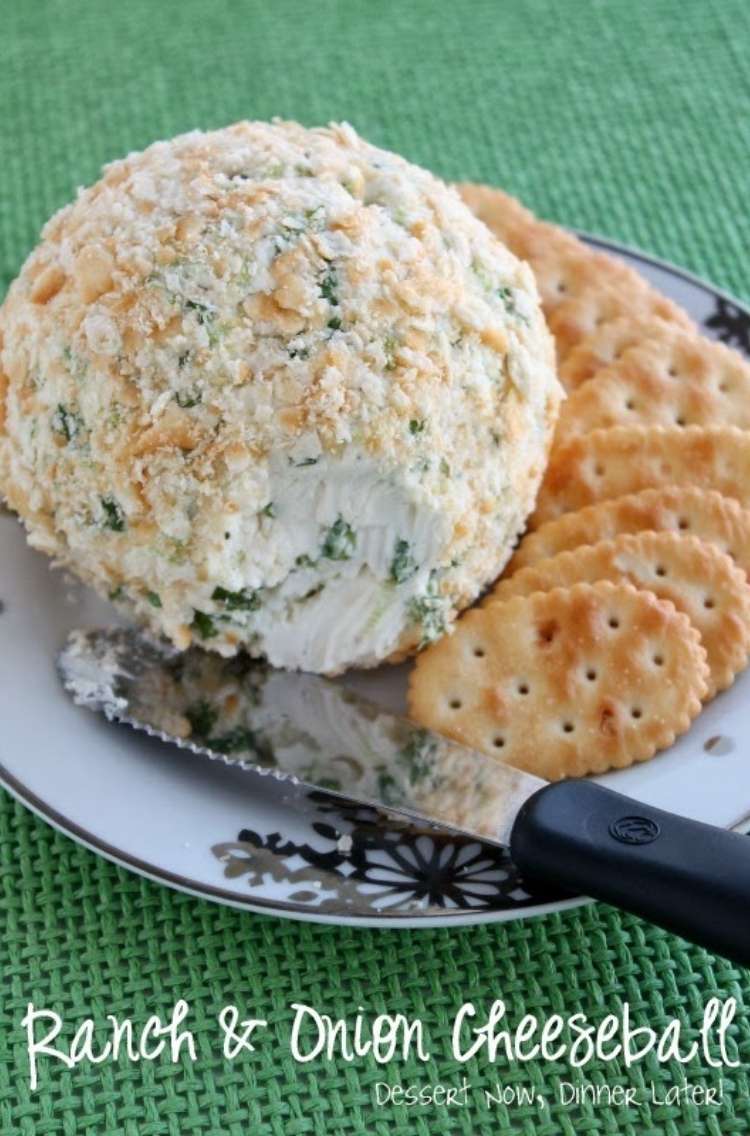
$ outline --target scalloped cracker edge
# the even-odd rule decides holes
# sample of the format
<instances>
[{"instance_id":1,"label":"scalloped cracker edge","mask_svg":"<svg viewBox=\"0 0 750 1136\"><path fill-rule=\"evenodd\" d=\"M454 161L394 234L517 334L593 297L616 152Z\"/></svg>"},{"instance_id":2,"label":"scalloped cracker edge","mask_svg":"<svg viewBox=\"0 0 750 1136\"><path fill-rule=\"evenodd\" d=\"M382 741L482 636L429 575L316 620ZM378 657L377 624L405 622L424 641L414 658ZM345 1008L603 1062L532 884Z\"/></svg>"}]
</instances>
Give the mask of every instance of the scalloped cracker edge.
<instances>
[{"instance_id":1,"label":"scalloped cracker edge","mask_svg":"<svg viewBox=\"0 0 750 1136\"><path fill-rule=\"evenodd\" d=\"M647 340L627 348L615 362L601 370L571 393L561 408L555 438L557 444L572 436L617 425L640 425L669 427L731 425L750 430L750 366L737 352L703 337L677 329L663 340Z\"/></svg>"},{"instance_id":2,"label":"scalloped cracker edge","mask_svg":"<svg viewBox=\"0 0 750 1136\"><path fill-rule=\"evenodd\" d=\"M624 315L643 318L654 317L692 328L692 321L682 309L650 286L641 275L618 259L591 247L559 226L538 219L518 201L502 191L489 186L465 183L456 187L467 205L513 253L529 263L537 280L543 309L556 342L558 362L563 363L570 352L600 324Z\"/></svg>"},{"instance_id":3,"label":"scalloped cracker edge","mask_svg":"<svg viewBox=\"0 0 750 1136\"><path fill-rule=\"evenodd\" d=\"M531 565L498 583L485 603L502 602L514 596L604 580L628 582L637 588L650 590L661 599L666 599L687 616L700 635L709 667L707 699L728 687L747 664L750 647L750 586L744 573L723 552L694 536L685 536L672 532L643 532L576 548Z\"/></svg>"},{"instance_id":4,"label":"scalloped cracker edge","mask_svg":"<svg viewBox=\"0 0 750 1136\"><path fill-rule=\"evenodd\" d=\"M736 500L744 507L750 506L750 432L727 426L655 428L635 426L596 430L554 446L530 525L532 529L561 515L598 502L653 487L672 485L683 485L716 490Z\"/></svg>"},{"instance_id":5,"label":"scalloped cracker edge","mask_svg":"<svg viewBox=\"0 0 750 1136\"><path fill-rule=\"evenodd\" d=\"M620 535L648 531L668 531L694 535L725 553L750 577L750 510L743 509L738 502L716 491L680 486L668 486L644 490L598 503L549 521L524 537L506 568L505 576L566 550L615 538Z\"/></svg>"}]
</instances>

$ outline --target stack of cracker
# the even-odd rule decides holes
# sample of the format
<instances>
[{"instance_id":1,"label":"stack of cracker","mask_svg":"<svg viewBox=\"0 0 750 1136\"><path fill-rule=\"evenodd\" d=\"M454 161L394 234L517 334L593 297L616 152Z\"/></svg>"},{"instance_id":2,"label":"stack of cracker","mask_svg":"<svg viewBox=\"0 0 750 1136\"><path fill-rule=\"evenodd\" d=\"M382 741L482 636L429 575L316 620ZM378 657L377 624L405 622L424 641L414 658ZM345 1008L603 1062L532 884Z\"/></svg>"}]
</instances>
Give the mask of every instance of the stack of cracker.
<instances>
[{"instance_id":1,"label":"stack of cracker","mask_svg":"<svg viewBox=\"0 0 750 1136\"><path fill-rule=\"evenodd\" d=\"M496 234L535 271L547 319L556 340L560 376L569 395L561 412L548 468L530 524L504 575L481 605L460 620L454 633L420 655L410 681L410 708L417 721L548 780L599 772L648 759L686 730L704 702L730 685L749 660L750 629L750 365L735 352L698 334L686 314L629 268L536 217L515 200L487 186L460 186L463 198Z\"/></svg>"}]
</instances>

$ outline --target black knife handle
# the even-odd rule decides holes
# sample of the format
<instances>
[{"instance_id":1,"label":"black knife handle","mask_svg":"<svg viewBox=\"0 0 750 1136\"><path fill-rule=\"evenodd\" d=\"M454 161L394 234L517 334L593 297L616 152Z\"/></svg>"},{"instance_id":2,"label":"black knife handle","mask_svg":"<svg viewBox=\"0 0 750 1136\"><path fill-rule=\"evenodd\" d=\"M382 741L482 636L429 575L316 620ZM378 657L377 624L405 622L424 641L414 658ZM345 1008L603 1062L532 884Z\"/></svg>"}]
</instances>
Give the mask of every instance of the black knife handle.
<instances>
[{"instance_id":1,"label":"black knife handle","mask_svg":"<svg viewBox=\"0 0 750 1136\"><path fill-rule=\"evenodd\" d=\"M570 780L546 785L522 806L513 828L510 847L515 862L527 879L566 888L623 908L745 966L750 966L750 838L644 805L590 781Z\"/></svg>"}]
</instances>

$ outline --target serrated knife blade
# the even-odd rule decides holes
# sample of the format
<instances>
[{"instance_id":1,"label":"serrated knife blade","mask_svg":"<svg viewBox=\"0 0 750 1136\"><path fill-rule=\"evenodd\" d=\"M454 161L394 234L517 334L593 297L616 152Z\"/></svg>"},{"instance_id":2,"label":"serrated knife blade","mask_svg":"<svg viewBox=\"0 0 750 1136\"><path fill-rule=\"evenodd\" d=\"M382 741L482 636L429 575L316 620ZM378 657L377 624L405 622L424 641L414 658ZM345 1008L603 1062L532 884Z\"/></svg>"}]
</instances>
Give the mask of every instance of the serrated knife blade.
<instances>
[{"instance_id":1,"label":"serrated knife blade","mask_svg":"<svg viewBox=\"0 0 750 1136\"><path fill-rule=\"evenodd\" d=\"M587 780L570 780L550 784L422 728L367 701L348 688L314 676L278 671L240 656L231 660L195 648L182 653L131 630L73 631L57 659L64 687L79 704L195 753L242 767L251 775L283 779L509 847L524 877L542 885L590 895L636 913L745 965L750 965L750 839L645 805Z\"/></svg>"},{"instance_id":2,"label":"serrated knife blade","mask_svg":"<svg viewBox=\"0 0 750 1136\"><path fill-rule=\"evenodd\" d=\"M77 703L184 749L243 768L256 775L287 780L352 800L506 845L518 810L545 782L462 746L380 708L344 686L316 676L276 670L244 656L229 659L195 648L182 652L126 628L72 632L58 657L58 667L64 686Z\"/></svg>"}]
</instances>

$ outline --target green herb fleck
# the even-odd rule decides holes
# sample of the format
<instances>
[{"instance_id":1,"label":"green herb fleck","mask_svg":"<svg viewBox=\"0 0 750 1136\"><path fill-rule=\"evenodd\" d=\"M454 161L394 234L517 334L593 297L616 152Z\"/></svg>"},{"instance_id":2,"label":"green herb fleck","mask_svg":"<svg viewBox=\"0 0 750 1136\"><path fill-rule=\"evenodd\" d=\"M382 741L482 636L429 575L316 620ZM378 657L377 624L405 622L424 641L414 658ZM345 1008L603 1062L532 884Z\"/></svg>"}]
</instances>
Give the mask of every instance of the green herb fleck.
<instances>
[{"instance_id":1,"label":"green herb fleck","mask_svg":"<svg viewBox=\"0 0 750 1136\"><path fill-rule=\"evenodd\" d=\"M59 404L52 416L51 424L53 431L63 436L67 442L72 441L83 430L83 422L80 416L67 408L63 404Z\"/></svg>"},{"instance_id":2,"label":"green herb fleck","mask_svg":"<svg viewBox=\"0 0 750 1136\"><path fill-rule=\"evenodd\" d=\"M108 593L108 597L110 601L114 602L118 601L124 597L125 593L124 589L122 585L118 585L117 587L113 589Z\"/></svg>"},{"instance_id":3,"label":"green herb fleck","mask_svg":"<svg viewBox=\"0 0 750 1136\"><path fill-rule=\"evenodd\" d=\"M123 532L126 526L125 516L121 506L117 500L110 496L101 498L101 505L104 512L104 518L103 523L104 527L116 532Z\"/></svg>"},{"instance_id":4,"label":"green herb fleck","mask_svg":"<svg viewBox=\"0 0 750 1136\"><path fill-rule=\"evenodd\" d=\"M215 314L207 305L193 300L185 300L185 306L187 310L195 311L198 321L201 325L214 318Z\"/></svg>"},{"instance_id":5,"label":"green herb fleck","mask_svg":"<svg viewBox=\"0 0 750 1136\"><path fill-rule=\"evenodd\" d=\"M501 434L494 429L490 431L491 437L493 441L496 446L500 446L501 442Z\"/></svg>"},{"instance_id":6,"label":"green herb fleck","mask_svg":"<svg viewBox=\"0 0 750 1136\"><path fill-rule=\"evenodd\" d=\"M202 699L186 708L185 716L190 724L192 736L200 740L204 740L209 736L215 725L218 717L218 712L206 699Z\"/></svg>"},{"instance_id":7,"label":"green herb fleck","mask_svg":"<svg viewBox=\"0 0 750 1136\"><path fill-rule=\"evenodd\" d=\"M276 518L276 512L274 504L271 500L261 511L262 515L271 518Z\"/></svg>"},{"instance_id":8,"label":"green herb fleck","mask_svg":"<svg viewBox=\"0 0 750 1136\"><path fill-rule=\"evenodd\" d=\"M342 326L342 322L339 317L335 317L328 321L327 325L329 329L334 330L340 330Z\"/></svg>"},{"instance_id":9,"label":"green herb fleck","mask_svg":"<svg viewBox=\"0 0 750 1136\"><path fill-rule=\"evenodd\" d=\"M227 322L212 325L208 332L208 337L209 345L215 346L220 340L230 330L231 324Z\"/></svg>"},{"instance_id":10,"label":"green herb fleck","mask_svg":"<svg viewBox=\"0 0 750 1136\"><path fill-rule=\"evenodd\" d=\"M159 595L152 591L148 591L145 598L150 605L155 608L162 608L162 602Z\"/></svg>"},{"instance_id":11,"label":"green herb fleck","mask_svg":"<svg viewBox=\"0 0 750 1136\"><path fill-rule=\"evenodd\" d=\"M472 262L472 269L482 285L486 290L490 290L492 286L492 282L490 276L485 267L479 259L475 258Z\"/></svg>"},{"instance_id":12,"label":"green herb fleck","mask_svg":"<svg viewBox=\"0 0 750 1136\"><path fill-rule=\"evenodd\" d=\"M528 323L527 318L518 310L515 291L507 286L503 286L498 289L497 294L503 303L508 314L524 323Z\"/></svg>"},{"instance_id":13,"label":"green herb fleck","mask_svg":"<svg viewBox=\"0 0 750 1136\"><path fill-rule=\"evenodd\" d=\"M296 348L290 347L288 350L288 354L291 359L298 358L305 361L309 356L310 352L308 347L302 346L303 347Z\"/></svg>"},{"instance_id":14,"label":"green herb fleck","mask_svg":"<svg viewBox=\"0 0 750 1136\"><path fill-rule=\"evenodd\" d=\"M293 236L305 231L306 226L305 221L299 217L291 216L281 221L280 226L283 231L285 237L289 240Z\"/></svg>"},{"instance_id":15,"label":"green herb fleck","mask_svg":"<svg viewBox=\"0 0 750 1136\"><path fill-rule=\"evenodd\" d=\"M412 419L409 423L409 430L412 435L416 435L420 434L424 431L426 423L424 419Z\"/></svg>"},{"instance_id":16,"label":"green herb fleck","mask_svg":"<svg viewBox=\"0 0 750 1136\"><path fill-rule=\"evenodd\" d=\"M437 744L436 738L426 730L415 729L409 740L402 748L399 754L400 761L406 768L412 783L418 782L429 775L434 770L434 757Z\"/></svg>"},{"instance_id":17,"label":"green herb fleck","mask_svg":"<svg viewBox=\"0 0 750 1136\"><path fill-rule=\"evenodd\" d=\"M257 611L261 606L261 601L258 592L244 588L238 591L231 591L217 585L212 594L212 599L216 602L222 604L227 611Z\"/></svg>"},{"instance_id":18,"label":"green herb fleck","mask_svg":"<svg viewBox=\"0 0 750 1136\"><path fill-rule=\"evenodd\" d=\"M301 554L295 558L295 566L299 568L314 568L318 561L313 561L309 555L305 554Z\"/></svg>"},{"instance_id":19,"label":"green herb fleck","mask_svg":"<svg viewBox=\"0 0 750 1136\"><path fill-rule=\"evenodd\" d=\"M202 402L202 393L199 391L178 391L175 396L176 403L183 409L193 408Z\"/></svg>"},{"instance_id":20,"label":"green herb fleck","mask_svg":"<svg viewBox=\"0 0 750 1136\"><path fill-rule=\"evenodd\" d=\"M445 476L450 476L451 471L449 464L445 458L441 458L440 463L440 472Z\"/></svg>"},{"instance_id":21,"label":"green herb fleck","mask_svg":"<svg viewBox=\"0 0 750 1136\"><path fill-rule=\"evenodd\" d=\"M416 562L410 554L410 546L408 541L404 539L399 539L396 543L394 554L390 568L390 576L394 583L401 584L410 578L417 571L417 566Z\"/></svg>"},{"instance_id":22,"label":"green herb fleck","mask_svg":"<svg viewBox=\"0 0 750 1136\"><path fill-rule=\"evenodd\" d=\"M356 534L350 525L339 515L334 523L328 531L321 547L321 555L328 559L339 561L349 560L353 554L356 544Z\"/></svg>"},{"instance_id":23,"label":"green herb fleck","mask_svg":"<svg viewBox=\"0 0 750 1136\"><path fill-rule=\"evenodd\" d=\"M408 612L411 620L421 625L421 632L420 649L441 636L445 631L445 600L437 593L437 585L433 574L430 579L426 594L412 599L408 607Z\"/></svg>"},{"instance_id":24,"label":"green herb fleck","mask_svg":"<svg viewBox=\"0 0 750 1136\"><path fill-rule=\"evenodd\" d=\"M393 804L397 803L401 795L398 790L398 786L394 777L389 773L384 770L379 770L377 778L377 782L378 798L380 802L387 804Z\"/></svg>"},{"instance_id":25,"label":"green herb fleck","mask_svg":"<svg viewBox=\"0 0 750 1136\"><path fill-rule=\"evenodd\" d=\"M178 358L178 368L182 369L187 363L190 357L190 352L189 350L180 354Z\"/></svg>"},{"instance_id":26,"label":"green herb fleck","mask_svg":"<svg viewBox=\"0 0 750 1136\"><path fill-rule=\"evenodd\" d=\"M314 465L319 461L319 457L307 457L295 462L292 458L289 459L290 463L297 468L301 468Z\"/></svg>"},{"instance_id":27,"label":"green herb fleck","mask_svg":"<svg viewBox=\"0 0 750 1136\"><path fill-rule=\"evenodd\" d=\"M385 370L390 371L394 370L396 366L395 354L399 346L397 338L392 335L387 335L384 341L385 365Z\"/></svg>"},{"instance_id":28,"label":"green herb fleck","mask_svg":"<svg viewBox=\"0 0 750 1136\"><path fill-rule=\"evenodd\" d=\"M258 764L273 765L275 761L272 748L266 742L262 741L254 731L244 726L237 726L221 735L208 737L205 743L207 747L214 751L227 755L242 752L251 752Z\"/></svg>"},{"instance_id":29,"label":"green herb fleck","mask_svg":"<svg viewBox=\"0 0 750 1136\"><path fill-rule=\"evenodd\" d=\"M194 615L192 626L204 640L217 636L218 632L211 616L204 612L196 609Z\"/></svg>"},{"instance_id":30,"label":"green herb fleck","mask_svg":"<svg viewBox=\"0 0 750 1136\"><path fill-rule=\"evenodd\" d=\"M334 269L330 268L327 274L323 279L320 286L320 295L324 298L333 306L338 306L338 297L337 292L338 282L337 275Z\"/></svg>"},{"instance_id":31,"label":"green herb fleck","mask_svg":"<svg viewBox=\"0 0 750 1136\"><path fill-rule=\"evenodd\" d=\"M340 781L334 778L319 777L315 778L315 782L319 788L336 792L342 790L342 785Z\"/></svg>"},{"instance_id":32,"label":"green herb fleck","mask_svg":"<svg viewBox=\"0 0 750 1136\"><path fill-rule=\"evenodd\" d=\"M164 555L170 564L180 564L185 562L187 555L187 543L173 538L167 538L165 542L164 552L159 554Z\"/></svg>"}]
</instances>

